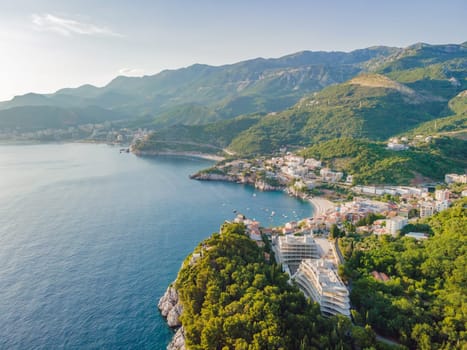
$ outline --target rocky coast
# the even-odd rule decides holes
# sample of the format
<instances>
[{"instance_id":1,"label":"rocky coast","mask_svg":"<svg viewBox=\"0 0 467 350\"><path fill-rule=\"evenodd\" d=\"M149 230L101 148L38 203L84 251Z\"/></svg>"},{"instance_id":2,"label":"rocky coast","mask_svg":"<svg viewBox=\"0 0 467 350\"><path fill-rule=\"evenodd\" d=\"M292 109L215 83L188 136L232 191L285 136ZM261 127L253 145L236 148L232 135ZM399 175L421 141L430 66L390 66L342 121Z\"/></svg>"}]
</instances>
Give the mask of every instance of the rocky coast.
<instances>
[{"instance_id":1,"label":"rocky coast","mask_svg":"<svg viewBox=\"0 0 467 350\"><path fill-rule=\"evenodd\" d=\"M275 186L271 185L264 181L256 179L254 177L231 175L216 173L204 172L200 172L190 176L190 179L193 179L203 181L221 181L232 182L240 184L249 184L262 191L277 191L285 189L281 186Z\"/></svg>"},{"instance_id":2,"label":"rocky coast","mask_svg":"<svg viewBox=\"0 0 467 350\"><path fill-rule=\"evenodd\" d=\"M159 301L158 306L162 316L166 318L168 326L175 330L176 329L174 336L166 349L170 350L185 350L185 340L184 331L179 318L182 313L183 309L182 305L180 304L179 297L177 292L172 283L167 289L165 293Z\"/></svg>"}]
</instances>

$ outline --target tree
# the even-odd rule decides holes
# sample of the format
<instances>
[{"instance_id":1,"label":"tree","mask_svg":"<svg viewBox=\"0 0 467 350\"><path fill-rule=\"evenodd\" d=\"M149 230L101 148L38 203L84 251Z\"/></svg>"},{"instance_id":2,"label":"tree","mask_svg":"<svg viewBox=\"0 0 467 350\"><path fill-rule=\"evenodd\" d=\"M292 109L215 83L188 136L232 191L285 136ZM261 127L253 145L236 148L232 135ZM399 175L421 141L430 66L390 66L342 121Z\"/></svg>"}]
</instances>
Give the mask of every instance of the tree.
<instances>
[{"instance_id":1,"label":"tree","mask_svg":"<svg viewBox=\"0 0 467 350\"><path fill-rule=\"evenodd\" d=\"M333 224L330 229L330 234L331 238L336 239L340 237L341 237L341 232L337 225L335 224Z\"/></svg>"}]
</instances>

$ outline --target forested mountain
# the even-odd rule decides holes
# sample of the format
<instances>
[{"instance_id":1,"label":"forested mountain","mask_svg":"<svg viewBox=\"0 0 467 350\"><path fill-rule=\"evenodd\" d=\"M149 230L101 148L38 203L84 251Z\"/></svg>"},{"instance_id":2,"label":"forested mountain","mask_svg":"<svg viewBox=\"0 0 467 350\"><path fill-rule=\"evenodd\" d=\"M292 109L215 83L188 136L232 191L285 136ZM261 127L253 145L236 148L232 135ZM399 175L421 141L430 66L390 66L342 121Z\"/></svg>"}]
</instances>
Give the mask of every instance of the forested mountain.
<instances>
[{"instance_id":1,"label":"forested mountain","mask_svg":"<svg viewBox=\"0 0 467 350\"><path fill-rule=\"evenodd\" d=\"M257 59L216 67L198 64L178 70L168 70L152 76L140 77L118 77L102 88L87 85L74 89L63 89L48 95L28 94L0 104L0 121L5 113L16 114L15 107L27 107L28 117L9 119L22 129L46 108L54 107L57 116L46 121L39 117L34 127L59 127L70 124L59 119L70 120L69 111L96 106L104 110L100 119L126 119L126 127L148 127L157 131L146 145L139 145L147 149L163 143L169 149L168 141L180 151L183 143L193 148L195 143L207 143L217 148L227 148L244 156L274 152L281 146L308 146L321 141L342 137L365 138L373 140L383 140L395 135L407 133L417 127L436 129L440 126L440 131L461 130L464 126L467 82L467 43L459 45L438 45L416 44L403 49L383 47L375 47L349 52L301 52L275 59ZM210 135L201 135L210 130L215 130ZM440 118L440 123L427 124ZM223 122L232 119L232 124Z\"/></svg>"},{"instance_id":2,"label":"forested mountain","mask_svg":"<svg viewBox=\"0 0 467 350\"><path fill-rule=\"evenodd\" d=\"M73 89L62 89L53 94L26 94L0 104L0 108L4 109L21 106L55 106L64 108L73 107L97 106L122 113L133 117L150 116L152 126L180 124L199 124L233 117L247 113L279 111L296 103L303 95L312 91L317 91L329 85L345 81L362 71L365 62L397 52L400 49L384 47L374 47L348 53L342 52L315 52L305 51L275 59L266 59L260 58L218 67L199 64L176 70L167 70L155 75L140 77L129 77L119 76L102 88L86 85Z\"/></svg>"},{"instance_id":3,"label":"forested mountain","mask_svg":"<svg viewBox=\"0 0 467 350\"><path fill-rule=\"evenodd\" d=\"M243 155L251 155L275 152L283 145L294 146L308 146L321 141L344 137L349 138L365 138L373 140L383 140L402 133L409 133L415 128L440 118L440 126L445 130L462 130L467 96L464 91L467 87L467 45L444 45L432 46L424 44L417 45L366 61L363 65L367 73L361 73L345 82L331 86L304 96L294 105L280 112L270 113L261 117L250 127L244 130L233 130L228 132L233 133L240 132L233 137L221 137L221 140L232 139L231 145L227 145L223 142L215 145L224 147ZM196 141L198 132L197 128L193 128L193 133L188 126L177 141ZM148 141L154 144L155 140L166 140L173 132L161 130Z\"/></svg>"}]
</instances>

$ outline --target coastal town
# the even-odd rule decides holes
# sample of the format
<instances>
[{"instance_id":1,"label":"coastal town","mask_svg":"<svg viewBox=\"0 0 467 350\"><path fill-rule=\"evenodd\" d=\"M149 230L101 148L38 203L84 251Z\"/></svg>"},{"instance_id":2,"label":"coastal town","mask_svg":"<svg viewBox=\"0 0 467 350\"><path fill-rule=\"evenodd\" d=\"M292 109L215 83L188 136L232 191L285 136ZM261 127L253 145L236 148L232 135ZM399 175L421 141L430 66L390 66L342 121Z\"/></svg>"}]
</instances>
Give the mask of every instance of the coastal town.
<instances>
[{"instance_id":1,"label":"coastal town","mask_svg":"<svg viewBox=\"0 0 467 350\"><path fill-rule=\"evenodd\" d=\"M124 145L129 145L145 138L153 131L146 128L133 128L121 127L115 122L106 121L102 123L94 123L85 124L63 128L48 128L37 130L21 130L13 128L0 129L0 141L5 142L14 141L15 143L20 142L83 142L102 143Z\"/></svg>"},{"instance_id":2,"label":"coastal town","mask_svg":"<svg viewBox=\"0 0 467 350\"><path fill-rule=\"evenodd\" d=\"M444 183L415 186L375 186L354 184L352 174L347 174L324 167L321 161L288 153L283 156L250 160L236 160L219 163L214 167L193 175L193 179L213 181L227 181L250 184L261 190L284 190L290 195L310 201L314 208L313 216L298 220L290 221L279 227L262 227L260 222L238 214L234 222L244 224L249 237L260 246L264 246L263 236L267 237L272 246L276 261L307 297L318 303L324 315L334 315L339 314L350 317L349 290L339 276L338 267L345 261L336 239L346 233L366 235L388 235L394 237L401 235L418 240L429 239L429 233L419 229L418 221L448 208L454 199L467 196L467 174L446 174ZM390 278L382 272L373 271L372 275L376 280L386 281Z\"/></svg>"}]
</instances>

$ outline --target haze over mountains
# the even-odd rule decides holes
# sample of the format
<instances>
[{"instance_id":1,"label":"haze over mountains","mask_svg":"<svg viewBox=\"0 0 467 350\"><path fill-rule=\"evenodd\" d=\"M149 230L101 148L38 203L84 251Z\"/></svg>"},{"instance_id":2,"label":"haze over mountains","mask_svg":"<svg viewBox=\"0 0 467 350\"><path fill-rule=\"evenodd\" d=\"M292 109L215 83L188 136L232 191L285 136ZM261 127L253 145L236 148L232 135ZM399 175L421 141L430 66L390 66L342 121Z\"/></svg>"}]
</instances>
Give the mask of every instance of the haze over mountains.
<instances>
[{"instance_id":1,"label":"haze over mountains","mask_svg":"<svg viewBox=\"0 0 467 350\"><path fill-rule=\"evenodd\" d=\"M449 101L454 98L465 100L465 94L458 95L467 88L467 43L440 45L417 44L404 48L374 47L348 52L301 52L275 59L260 58L218 67L197 64L183 69L164 71L153 76L135 77L118 77L102 88L86 85L76 88L62 89L53 94L28 94L0 103L0 129L12 129L25 131L118 120L124 120L123 125L149 127L158 130L152 141L180 141L205 143L251 154L268 152L281 145L308 145L319 141L340 137L361 137L379 140L407 131L425 122L454 115L461 119L465 117L465 103L456 103L457 109L453 110Z\"/></svg>"}]
</instances>

